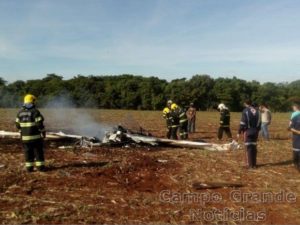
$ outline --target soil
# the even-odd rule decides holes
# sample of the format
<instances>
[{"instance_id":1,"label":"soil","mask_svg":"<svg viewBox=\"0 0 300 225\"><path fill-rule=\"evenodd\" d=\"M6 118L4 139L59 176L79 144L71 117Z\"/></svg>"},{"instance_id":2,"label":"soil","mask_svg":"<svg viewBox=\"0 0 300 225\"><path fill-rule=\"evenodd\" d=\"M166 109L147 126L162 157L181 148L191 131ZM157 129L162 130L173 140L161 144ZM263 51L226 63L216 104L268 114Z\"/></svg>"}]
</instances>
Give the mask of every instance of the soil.
<instances>
[{"instance_id":1,"label":"soil","mask_svg":"<svg viewBox=\"0 0 300 225\"><path fill-rule=\"evenodd\" d=\"M0 220L2 224L38 223L55 224L150 224L269 224L300 224L300 202L298 198L300 191L300 174L293 166L291 160L291 140L283 125L287 114L276 114L271 129L272 138L270 142L260 141L258 160L259 167L255 170L245 169L244 151L214 152L196 149L141 147L98 147L91 150L83 149L76 151L57 148L61 145L71 143L60 143L46 142L46 155L48 171L28 173L24 170L24 159L21 141L10 139L0 139ZM100 121L108 123L115 121L121 122L124 114L129 114L144 127L156 136L164 136L164 123L159 112L109 111L90 110L90 114ZM218 117L218 113L198 113L197 133L190 135L191 140L203 139L215 143ZM192 187L199 183L233 183L242 184L242 187L233 188L229 187L198 190ZM7 110L2 113L3 117L0 129L14 130L13 120L15 110ZM263 193L281 194L284 198L265 202L262 197ZM48 117L47 126L51 129L59 129L59 125L51 117L51 111L44 111ZM238 122L239 114L233 114L233 126ZM233 193L243 194L243 202L239 197L233 198ZM296 197L293 201L286 196L290 194ZM219 196L217 200L211 196ZM260 197L254 196L257 192Z\"/></svg>"}]
</instances>

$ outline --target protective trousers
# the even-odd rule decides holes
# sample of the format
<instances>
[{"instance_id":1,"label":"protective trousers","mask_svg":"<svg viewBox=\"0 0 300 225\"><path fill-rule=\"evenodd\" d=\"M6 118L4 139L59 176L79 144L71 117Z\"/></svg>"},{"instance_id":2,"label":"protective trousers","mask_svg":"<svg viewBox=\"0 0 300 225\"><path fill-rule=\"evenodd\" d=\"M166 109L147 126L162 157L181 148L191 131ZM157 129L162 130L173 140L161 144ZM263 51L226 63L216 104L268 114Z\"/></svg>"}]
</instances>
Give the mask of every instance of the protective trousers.
<instances>
[{"instance_id":1,"label":"protective trousers","mask_svg":"<svg viewBox=\"0 0 300 225\"><path fill-rule=\"evenodd\" d=\"M43 140L37 140L37 141L26 143L24 143L24 149L26 165L26 169L30 172L33 171L34 164L37 168L37 169L43 171L45 168L43 142Z\"/></svg>"},{"instance_id":2,"label":"protective trousers","mask_svg":"<svg viewBox=\"0 0 300 225\"><path fill-rule=\"evenodd\" d=\"M172 125L171 130L171 139L176 140L178 139L177 135L178 125Z\"/></svg>"},{"instance_id":3,"label":"protective trousers","mask_svg":"<svg viewBox=\"0 0 300 225\"><path fill-rule=\"evenodd\" d=\"M225 132L228 138L231 139L232 139L232 135L231 132L230 127L224 127L220 126L218 132L218 138L220 141L223 137L223 133Z\"/></svg>"},{"instance_id":4,"label":"protective trousers","mask_svg":"<svg viewBox=\"0 0 300 225\"><path fill-rule=\"evenodd\" d=\"M169 140L171 138L172 130L172 126L167 126L167 131L166 136Z\"/></svg>"},{"instance_id":5,"label":"protective trousers","mask_svg":"<svg viewBox=\"0 0 300 225\"><path fill-rule=\"evenodd\" d=\"M183 141L184 140L188 139L188 122L187 120L184 122L180 123L179 131L180 135L180 137Z\"/></svg>"}]
</instances>

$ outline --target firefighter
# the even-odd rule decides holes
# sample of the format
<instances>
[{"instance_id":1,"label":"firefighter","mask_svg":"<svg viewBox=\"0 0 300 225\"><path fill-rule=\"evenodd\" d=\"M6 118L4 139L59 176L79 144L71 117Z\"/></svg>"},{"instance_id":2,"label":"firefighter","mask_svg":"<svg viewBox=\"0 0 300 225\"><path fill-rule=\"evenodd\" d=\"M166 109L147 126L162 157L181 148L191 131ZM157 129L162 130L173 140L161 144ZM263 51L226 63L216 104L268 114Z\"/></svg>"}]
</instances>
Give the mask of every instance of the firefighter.
<instances>
[{"instance_id":1,"label":"firefighter","mask_svg":"<svg viewBox=\"0 0 300 225\"><path fill-rule=\"evenodd\" d=\"M177 105L176 104L172 104L172 110L174 119L176 118L179 122L179 129L180 137L182 140L186 140L188 137L188 121L187 116L185 110L181 108Z\"/></svg>"},{"instance_id":2,"label":"firefighter","mask_svg":"<svg viewBox=\"0 0 300 225\"><path fill-rule=\"evenodd\" d=\"M167 109L168 107L171 112L171 107L173 103L173 101L172 100L168 100L167 103Z\"/></svg>"},{"instance_id":3,"label":"firefighter","mask_svg":"<svg viewBox=\"0 0 300 225\"><path fill-rule=\"evenodd\" d=\"M183 141L184 140L188 139L188 119L186 113L186 111L182 108L180 108L179 113L179 120L180 124L179 127L180 137Z\"/></svg>"},{"instance_id":4,"label":"firefighter","mask_svg":"<svg viewBox=\"0 0 300 225\"><path fill-rule=\"evenodd\" d=\"M253 106L251 101L247 100L244 104L245 108L243 111L242 116L240 123L240 127L238 133L238 139L241 133L242 134L244 135L244 140L246 148L246 160L249 168L251 169L256 168L257 148L257 141L259 132L261 128L261 118L259 110Z\"/></svg>"},{"instance_id":5,"label":"firefighter","mask_svg":"<svg viewBox=\"0 0 300 225\"><path fill-rule=\"evenodd\" d=\"M163 117L166 121L167 129L167 133L166 135L169 140L171 137L172 125L172 121L171 112L169 108L167 107L165 107L163 111Z\"/></svg>"},{"instance_id":6,"label":"firefighter","mask_svg":"<svg viewBox=\"0 0 300 225\"><path fill-rule=\"evenodd\" d=\"M33 172L34 168L34 164L36 166L37 170L42 171L46 171L45 164L43 144L43 140L46 136L45 128L43 123L44 119L42 115L38 109L36 109L36 97L28 93L24 98L24 104L22 108L18 113L16 119L16 128L20 131L21 135L21 139L24 147L25 159L26 162L25 165L28 172Z\"/></svg>"},{"instance_id":7,"label":"firefighter","mask_svg":"<svg viewBox=\"0 0 300 225\"><path fill-rule=\"evenodd\" d=\"M171 118L172 118L171 135L171 139L177 140L178 138L177 133L180 123L179 114L178 112L179 108L177 104L173 103L172 102L170 113Z\"/></svg>"},{"instance_id":8,"label":"firefighter","mask_svg":"<svg viewBox=\"0 0 300 225\"><path fill-rule=\"evenodd\" d=\"M219 103L218 109L220 112L220 125L218 131L218 139L221 140L222 140L223 134L225 132L229 140L230 139L231 141L232 137L232 136L230 128L230 114L229 109L224 105L226 104L221 103L220 105Z\"/></svg>"}]
</instances>

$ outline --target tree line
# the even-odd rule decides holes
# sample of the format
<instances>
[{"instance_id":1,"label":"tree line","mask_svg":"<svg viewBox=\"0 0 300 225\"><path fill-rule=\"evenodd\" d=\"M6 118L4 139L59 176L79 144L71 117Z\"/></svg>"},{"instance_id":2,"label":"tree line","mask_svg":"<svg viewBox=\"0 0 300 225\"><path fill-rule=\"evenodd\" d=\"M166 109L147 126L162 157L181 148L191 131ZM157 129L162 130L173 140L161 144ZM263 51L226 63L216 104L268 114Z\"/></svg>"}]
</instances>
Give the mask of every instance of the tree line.
<instances>
[{"instance_id":1,"label":"tree line","mask_svg":"<svg viewBox=\"0 0 300 225\"><path fill-rule=\"evenodd\" d=\"M182 106L188 106L192 101L199 110L210 110L215 108L221 102L227 104L231 111L240 111L243 107L243 100L250 99L258 104L266 104L274 111L290 111L291 100L300 98L300 80L289 83L260 83L256 81L248 81L236 78L218 78L214 79L208 75L195 75L190 79L182 78L169 81L155 77L147 77L131 75L126 74L117 76L85 76L79 75L67 80L56 74L48 74L45 78L24 81L20 80L8 84L3 78L0 78L0 107L5 108L20 107L22 104L22 98L27 93L35 94L38 98L38 105L41 107L56 107L61 106L115 109L161 110L165 105L167 100L171 99ZM67 101L58 101L63 99L67 99Z\"/></svg>"}]
</instances>

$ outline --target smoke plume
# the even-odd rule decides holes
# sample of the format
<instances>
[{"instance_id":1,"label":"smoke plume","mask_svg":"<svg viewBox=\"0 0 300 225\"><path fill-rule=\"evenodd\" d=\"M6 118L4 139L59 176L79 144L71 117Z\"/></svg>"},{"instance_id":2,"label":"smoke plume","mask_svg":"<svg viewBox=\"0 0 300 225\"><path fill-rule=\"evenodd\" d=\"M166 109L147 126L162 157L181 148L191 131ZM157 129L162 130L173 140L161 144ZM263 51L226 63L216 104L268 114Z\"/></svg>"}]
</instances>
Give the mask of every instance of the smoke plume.
<instances>
[{"instance_id":1,"label":"smoke plume","mask_svg":"<svg viewBox=\"0 0 300 225\"><path fill-rule=\"evenodd\" d=\"M99 119L99 115L100 111L95 109L88 109L76 108L76 106L72 100L67 94L63 96L58 96L49 101L45 106L47 115L46 122L47 127L54 131L59 131L86 136L102 138L104 137L106 131L110 130L111 126L107 124L102 123Z\"/></svg>"}]
</instances>

